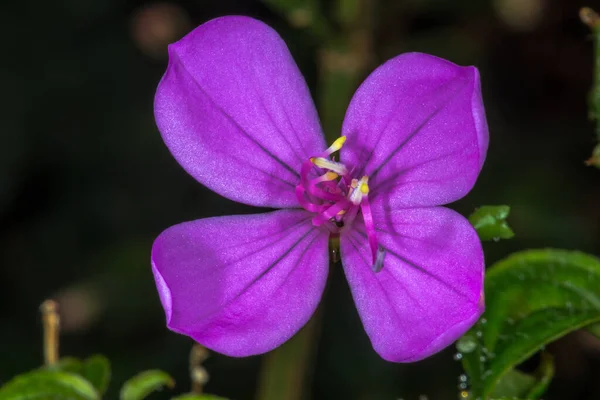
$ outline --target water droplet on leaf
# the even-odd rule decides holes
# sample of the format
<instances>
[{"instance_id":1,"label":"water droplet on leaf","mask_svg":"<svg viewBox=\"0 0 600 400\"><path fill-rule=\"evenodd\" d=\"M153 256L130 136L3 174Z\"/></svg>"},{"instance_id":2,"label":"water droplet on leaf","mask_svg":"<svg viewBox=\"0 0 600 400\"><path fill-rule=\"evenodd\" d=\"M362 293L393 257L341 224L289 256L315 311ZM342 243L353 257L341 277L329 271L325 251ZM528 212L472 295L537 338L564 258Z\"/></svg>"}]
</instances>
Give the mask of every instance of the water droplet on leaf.
<instances>
[{"instance_id":1,"label":"water droplet on leaf","mask_svg":"<svg viewBox=\"0 0 600 400\"><path fill-rule=\"evenodd\" d=\"M472 336L468 335L461 337L458 341L456 345L457 349L462 353L470 353L470 352L474 351L477 346L477 342L476 341Z\"/></svg>"}]
</instances>

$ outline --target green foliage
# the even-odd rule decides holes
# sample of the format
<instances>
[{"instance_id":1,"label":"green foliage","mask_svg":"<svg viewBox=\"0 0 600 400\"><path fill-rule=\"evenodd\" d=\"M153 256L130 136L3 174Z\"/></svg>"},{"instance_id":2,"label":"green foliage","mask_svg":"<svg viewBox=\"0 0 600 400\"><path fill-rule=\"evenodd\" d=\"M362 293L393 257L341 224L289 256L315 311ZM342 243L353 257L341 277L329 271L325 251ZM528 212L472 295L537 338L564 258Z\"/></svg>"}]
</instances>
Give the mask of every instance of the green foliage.
<instances>
[{"instance_id":1,"label":"green foliage","mask_svg":"<svg viewBox=\"0 0 600 400\"><path fill-rule=\"evenodd\" d=\"M149 370L140 373L127 381L123 386L120 393L120 400L140 400L144 398L154 391L162 389L164 387L173 388L175 384L174 380L165 372L158 370Z\"/></svg>"},{"instance_id":2,"label":"green foliage","mask_svg":"<svg viewBox=\"0 0 600 400\"><path fill-rule=\"evenodd\" d=\"M502 205L498 206L483 206L479 208L469 217L469 221L475 228L481 240L490 240L509 239L514 236L512 229L507 225L506 219L510 212L510 207L506 205Z\"/></svg>"},{"instance_id":3,"label":"green foliage","mask_svg":"<svg viewBox=\"0 0 600 400\"><path fill-rule=\"evenodd\" d=\"M94 355L85 360L82 365L81 376L87 379L96 389L100 395L105 393L110 381L111 374L110 363L108 359L101 355Z\"/></svg>"},{"instance_id":4,"label":"green foliage","mask_svg":"<svg viewBox=\"0 0 600 400\"><path fill-rule=\"evenodd\" d=\"M600 17L594 10L585 7L580 10L580 17L585 24L591 29L594 46L594 64L593 85L588 97L589 115L596 123L596 132L597 140L600 142ZM600 169L600 143L592 150L592 157L586 161L586 165L594 166Z\"/></svg>"},{"instance_id":5,"label":"green foliage","mask_svg":"<svg viewBox=\"0 0 600 400\"><path fill-rule=\"evenodd\" d=\"M586 329L589 332L594 335L598 338L600 339L600 323L599 323L588 326Z\"/></svg>"},{"instance_id":6,"label":"green foliage","mask_svg":"<svg viewBox=\"0 0 600 400\"><path fill-rule=\"evenodd\" d=\"M554 374L554 368L553 357L549 354L544 352L542 355L540 365L533 375L527 374L514 369L508 371L505 375L501 377L492 394L492 398L496 399L500 397L504 397L519 398L529 400L539 399L546 390Z\"/></svg>"},{"instance_id":7,"label":"green foliage","mask_svg":"<svg viewBox=\"0 0 600 400\"><path fill-rule=\"evenodd\" d=\"M519 364L554 340L572 331L600 321L600 260L584 253L549 249L526 251L514 254L491 267L485 280L486 310L482 318L457 344L464 368L470 378L472 397L489 399L503 378L516 380L516 374L507 375ZM529 398L538 398L552 375L551 362L546 360L542 364L537 380L530 390L534 392ZM506 380L503 385L509 385Z\"/></svg>"},{"instance_id":8,"label":"green foliage","mask_svg":"<svg viewBox=\"0 0 600 400\"><path fill-rule=\"evenodd\" d=\"M73 357L65 357L60 359L56 365L52 368L65 372L72 373L80 375L83 367L83 363L80 359Z\"/></svg>"},{"instance_id":9,"label":"green foliage","mask_svg":"<svg viewBox=\"0 0 600 400\"><path fill-rule=\"evenodd\" d=\"M38 400L42 399L63 400L99 400L106 390L110 380L110 361L102 355L94 355L83 361L73 357L62 358L57 364L50 367L46 367L18 376L0 388L0 400ZM174 380L165 372L158 370L149 370L140 373L126 382L122 387L120 395L120 400L140 400L145 398L154 391L159 390L165 387L174 388ZM172 400L228 400L214 395L188 393L176 397Z\"/></svg>"},{"instance_id":10,"label":"green foliage","mask_svg":"<svg viewBox=\"0 0 600 400\"><path fill-rule=\"evenodd\" d=\"M359 20L361 16L361 0L338 0L336 6L336 14L338 22L343 25L351 25L355 24L355 21Z\"/></svg>"},{"instance_id":11,"label":"green foliage","mask_svg":"<svg viewBox=\"0 0 600 400\"><path fill-rule=\"evenodd\" d=\"M1 388L0 389L0 400L31 400L35 399L72 400L94 400L99 399L99 395L93 385L80 376L72 373L55 370L40 369L16 377Z\"/></svg>"},{"instance_id":12,"label":"green foliage","mask_svg":"<svg viewBox=\"0 0 600 400\"><path fill-rule=\"evenodd\" d=\"M63 372L67 372L79 375L93 385L97 392L101 395L105 393L109 383L111 375L110 362L105 356L99 355L94 355L83 361L72 357L62 358L54 368Z\"/></svg>"}]
</instances>

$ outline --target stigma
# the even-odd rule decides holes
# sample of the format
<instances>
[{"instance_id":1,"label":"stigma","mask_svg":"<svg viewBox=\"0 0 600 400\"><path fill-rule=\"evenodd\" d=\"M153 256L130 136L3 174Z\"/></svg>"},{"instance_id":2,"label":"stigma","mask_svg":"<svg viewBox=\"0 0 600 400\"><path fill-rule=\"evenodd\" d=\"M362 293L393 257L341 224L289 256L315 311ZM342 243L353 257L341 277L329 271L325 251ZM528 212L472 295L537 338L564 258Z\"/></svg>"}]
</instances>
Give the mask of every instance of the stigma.
<instances>
[{"instance_id":1,"label":"stigma","mask_svg":"<svg viewBox=\"0 0 600 400\"><path fill-rule=\"evenodd\" d=\"M341 136L328 148L324 152L306 160L301 167L300 182L296 187L296 193L298 200L303 208L315 214L312 220L313 226L324 226L334 234L338 234L344 230L350 229L356 218L362 216L365 224L368 242L372 255L372 270L377 273L382 269L385 256L385 251L378 242L369 200L369 178L366 174L358 178L352 177L352 171L345 165L330 158L332 154L340 150L346 141L346 136Z\"/></svg>"}]
</instances>

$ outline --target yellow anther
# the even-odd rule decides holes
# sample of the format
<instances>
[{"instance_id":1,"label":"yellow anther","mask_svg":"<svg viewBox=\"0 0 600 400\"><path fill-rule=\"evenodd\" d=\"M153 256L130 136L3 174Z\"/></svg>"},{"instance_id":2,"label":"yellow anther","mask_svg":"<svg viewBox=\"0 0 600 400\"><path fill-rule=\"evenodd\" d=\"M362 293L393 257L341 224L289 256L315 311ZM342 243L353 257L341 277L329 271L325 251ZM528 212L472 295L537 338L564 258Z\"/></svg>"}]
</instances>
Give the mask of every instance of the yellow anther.
<instances>
[{"instance_id":1,"label":"yellow anther","mask_svg":"<svg viewBox=\"0 0 600 400\"><path fill-rule=\"evenodd\" d=\"M346 213L346 210L341 210L336 214L338 215L342 215Z\"/></svg>"},{"instance_id":2,"label":"yellow anther","mask_svg":"<svg viewBox=\"0 0 600 400\"><path fill-rule=\"evenodd\" d=\"M353 179L351 183L351 189L348 194L348 199L355 205L359 205L362 201L363 197L367 195L369 192L368 180L368 176L364 176L359 180Z\"/></svg>"},{"instance_id":3,"label":"yellow anther","mask_svg":"<svg viewBox=\"0 0 600 400\"><path fill-rule=\"evenodd\" d=\"M331 146L326 150L324 154L326 155L330 155L335 152L341 149L346 140L346 136L341 136L333 142Z\"/></svg>"},{"instance_id":4,"label":"yellow anther","mask_svg":"<svg viewBox=\"0 0 600 400\"><path fill-rule=\"evenodd\" d=\"M368 179L370 179L366 175L362 177L360 181L360 189L361 193L365 195L369 193Z\"/></svg>"},{"instance_id":5,"label":"yellow anther","mask_svg":"<svg viewBox=\"0 0 600 400\"><path fill-rule=\"evenodd\" d=\"M346 136L341 136L333 142L333 143L330 147L330 149L334 149L334 151L337 151L342 148L346 140Z\"/></svg>"},{"instance_id":6,"label":"yellow anther","mask_svg":"<svg viewBox=\"0 0 600 400\"><path fill-rule=\"evenodd\" d=\"M362 194L367 195L369 192L369 188L368 184L364 183L360 185L360 190Z\"/></svg>"},{"instance_id":7,"label":"yellow anther","mask_svg":"<svg viewBox=\"0 0 600 400\"><path fill-rule=\"evenodd\" d=\"M339 175L336 173L332 171L328 171L325 175L325 180L330 181L332 181L338 178Z\"/></svg>"}]
</instances>

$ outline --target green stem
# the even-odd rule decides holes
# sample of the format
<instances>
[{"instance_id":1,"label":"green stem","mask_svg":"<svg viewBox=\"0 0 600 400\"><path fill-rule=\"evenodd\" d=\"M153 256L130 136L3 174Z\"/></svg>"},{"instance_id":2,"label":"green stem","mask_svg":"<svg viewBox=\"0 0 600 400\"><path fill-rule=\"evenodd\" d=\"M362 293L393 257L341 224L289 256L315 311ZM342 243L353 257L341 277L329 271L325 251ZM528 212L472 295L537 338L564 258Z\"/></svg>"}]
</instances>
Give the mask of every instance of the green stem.
<instances>
[{"instance_id":1,"label":"green stem","mask_svg":"<svg viewBox=\"0 0 600 400\"><path fill-rule=\"evenodd\" d=\"M291 339L277 349L266 355L261 368L257 400L302 400L306 394L305 389L309 377L308 369L314 354L314 346L316 342L320 325L320 313L316 313L302 330Z\"/></svg>"}]
</instances>

